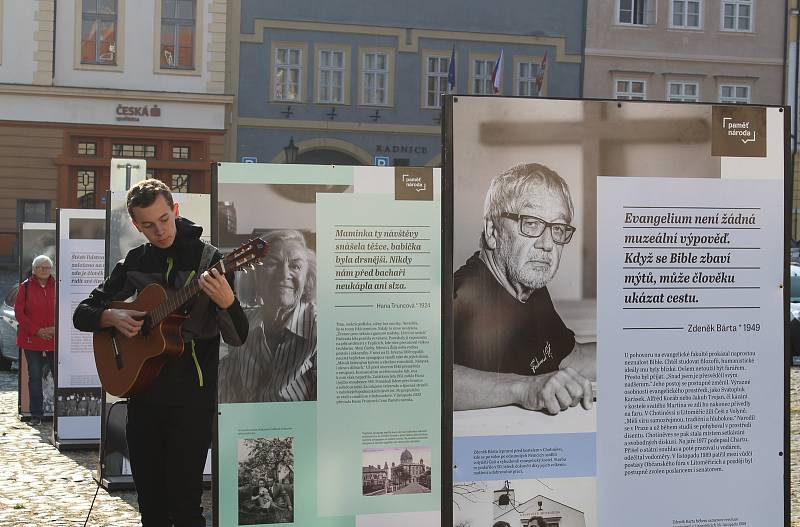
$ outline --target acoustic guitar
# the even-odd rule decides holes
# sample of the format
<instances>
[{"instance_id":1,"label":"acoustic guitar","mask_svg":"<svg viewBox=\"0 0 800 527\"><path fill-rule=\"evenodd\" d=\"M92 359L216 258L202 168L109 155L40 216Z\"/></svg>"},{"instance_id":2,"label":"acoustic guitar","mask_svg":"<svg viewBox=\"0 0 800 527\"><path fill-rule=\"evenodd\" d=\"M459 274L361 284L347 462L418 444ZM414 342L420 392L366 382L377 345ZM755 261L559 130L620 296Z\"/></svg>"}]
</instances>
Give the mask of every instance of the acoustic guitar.
<instances>
[{"instance_id":1,"label":"acoustic guitar","mask_svg":"<svg viewBox=\"0 0 800 527\"><path fill-rule=\"evenodd\" d=\"M126 337L112 328L94 333L93 340L94 357L101 384L107 392L118 397L128 397L144 390L152 384L168 359L182 356L184 344L181 334L181 325L187 317L174 313L200 292L199 279L195 279L171 296L160 284L151 284L145 287L133 301L114 301L109 308L134 310L146 312L141 332L133 337ZM211 267L222 273L242 270L253 269L267 253L268 245L264 240L257 238L247 242Z\"/></svg>"}]
</instances>

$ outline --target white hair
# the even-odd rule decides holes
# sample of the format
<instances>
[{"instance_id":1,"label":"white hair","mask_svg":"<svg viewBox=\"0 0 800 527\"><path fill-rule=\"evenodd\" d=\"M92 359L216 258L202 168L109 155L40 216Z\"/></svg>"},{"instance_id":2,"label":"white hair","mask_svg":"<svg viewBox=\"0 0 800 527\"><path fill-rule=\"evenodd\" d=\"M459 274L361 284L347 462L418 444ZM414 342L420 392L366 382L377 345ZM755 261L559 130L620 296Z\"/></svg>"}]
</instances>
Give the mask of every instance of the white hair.
<instances>
[{"instance_id":1,"label":"white hair","mask_svg":"<svg viewBox=\"0 0 800 527\"><path fill-rule=\"evenodd\" d=\"M44 263L46 263L53 267L53 263L50 257L46 255L42 254L35 257L32 262L32 269L39 267Z\"/></svg>"}]
</instances>

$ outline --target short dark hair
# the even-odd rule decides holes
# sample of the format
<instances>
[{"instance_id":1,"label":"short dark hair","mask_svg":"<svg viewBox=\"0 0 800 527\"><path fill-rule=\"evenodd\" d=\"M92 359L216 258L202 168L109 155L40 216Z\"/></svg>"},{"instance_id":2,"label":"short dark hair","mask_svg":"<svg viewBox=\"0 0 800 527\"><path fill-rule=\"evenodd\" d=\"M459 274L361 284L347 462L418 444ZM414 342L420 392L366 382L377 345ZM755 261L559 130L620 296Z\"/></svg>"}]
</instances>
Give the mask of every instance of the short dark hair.
<instances>
[{"instance_id":1,"label":"short dark hair","mask_svg":"<svg viewBox=\"0 0 800 527\"><path fill-rule=\"evenodd\" d=\"M134 218L132 210L136 207L146 207L152 205L159 195L164 197L169 207L172 208L174 204L172 193L165 183L157 179L150 178L142 181L136 184L130 188L127 194L127 209L131 218Z\"/></svg>"}]
</instances>

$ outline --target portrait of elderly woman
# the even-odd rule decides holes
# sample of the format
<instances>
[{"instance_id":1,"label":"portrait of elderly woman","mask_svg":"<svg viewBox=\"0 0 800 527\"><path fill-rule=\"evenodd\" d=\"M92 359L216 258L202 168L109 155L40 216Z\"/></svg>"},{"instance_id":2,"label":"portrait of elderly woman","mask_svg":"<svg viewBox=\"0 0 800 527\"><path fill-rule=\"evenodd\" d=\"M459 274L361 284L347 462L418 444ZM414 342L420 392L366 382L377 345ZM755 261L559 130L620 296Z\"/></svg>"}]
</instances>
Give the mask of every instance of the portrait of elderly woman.
<instances>
[{"instance_id":1,"label":"portrait of elderly woman","mask_svg":"<svg viewBox=\"0 0 800 527\"><path fill-rule=\"evenodd\" d=\"M316 259L314 251L308 247L302 232L295 230L281 230L272 232L262 237L269 243L269 251L261 266L247 276L246 286L242 286L240 296L244 303L252 306L248 311L250 330L245 345L232 349L220 360L218 397L220 403L246 402L279 402L316 400L317 335L316 312Z\"/></svg>"}]
</instances>

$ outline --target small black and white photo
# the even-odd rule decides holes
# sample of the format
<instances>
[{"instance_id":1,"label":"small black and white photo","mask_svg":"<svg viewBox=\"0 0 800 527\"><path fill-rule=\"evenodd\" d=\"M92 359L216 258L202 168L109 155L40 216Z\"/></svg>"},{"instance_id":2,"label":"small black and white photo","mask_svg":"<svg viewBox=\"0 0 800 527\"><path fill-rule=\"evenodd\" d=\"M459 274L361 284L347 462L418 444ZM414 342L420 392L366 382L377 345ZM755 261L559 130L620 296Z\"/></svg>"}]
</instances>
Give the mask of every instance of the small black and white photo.
<instances>
[{"instance_id":1,"label":"small black and white photo","mask_svg":"<svg viewBox=\"0 0 800 527\"><path fill-rule=\"evenodd\" d=\"M453 486L453 509L454 527L549 527L556 525L560 527L596 527L596 477L568 477L562 478L515 480L492 480L455 482Z\"/></svg>"},{"instance_id":2,"label":"small black and white photo","mask_svg":"<svg viewBox=\"0 0 800 527\"><path fill-rule=\"evenodd\" d=\"M367 496L399 495L410 494L430 493L432 469L431 456L431 448L426 446L410 446L390 448L368 448L362 449L362 495Z\"/></svg>"},{"instance_id":3,"label":"small black and white photo","mask_svg":"<svg viewBox=\"0 0 800 527\"><path fill-rule=\"evenodd\" d=\"M224 250L229 250L252 238L259 237L268 243L269 249L261 264L248 273L236 273L235 291L248 317L250 329L245 345L239 347L221 346L219 368L218 399L220 403L316 401L317 397L317 326L315 200L318 193L337 193L352 192L352 187L344 185L286 184L238 184L220 184L218 207L218 220L220 228L220 244Z\"/></svg>"},{"instance_id":4,"label":"small black and white photo","mask_svg":"<svg viewBox=\"0 0 800 527\"><path fill-rule=\"evenodd\" d=\"M58 417L99 416L101 412L102 404L102 396L100 388L87 388L83 389L59 389L56 398L55 410Z\"/></svg>"},{"instance_id":5,"label":"small black and white photo","mask_svg":"<svg viewBox=\"0 0 800 527\"><path fill-rule=\"evenodd\" d=\"M69 218L69 239L74 240L101 240L105 239L105 220L101 218Z\"/></svg>"},{"instance_id":6,"label":"small black and white photo","mask_svg":"<svg viewBox=\"0 0 800 527\"><path fill-rule=\"evenodd\" d=\"M292 437L250 438L238 440L238 525L244 525L294 523L294 454Z\"/></svg>"}]
</instances>

